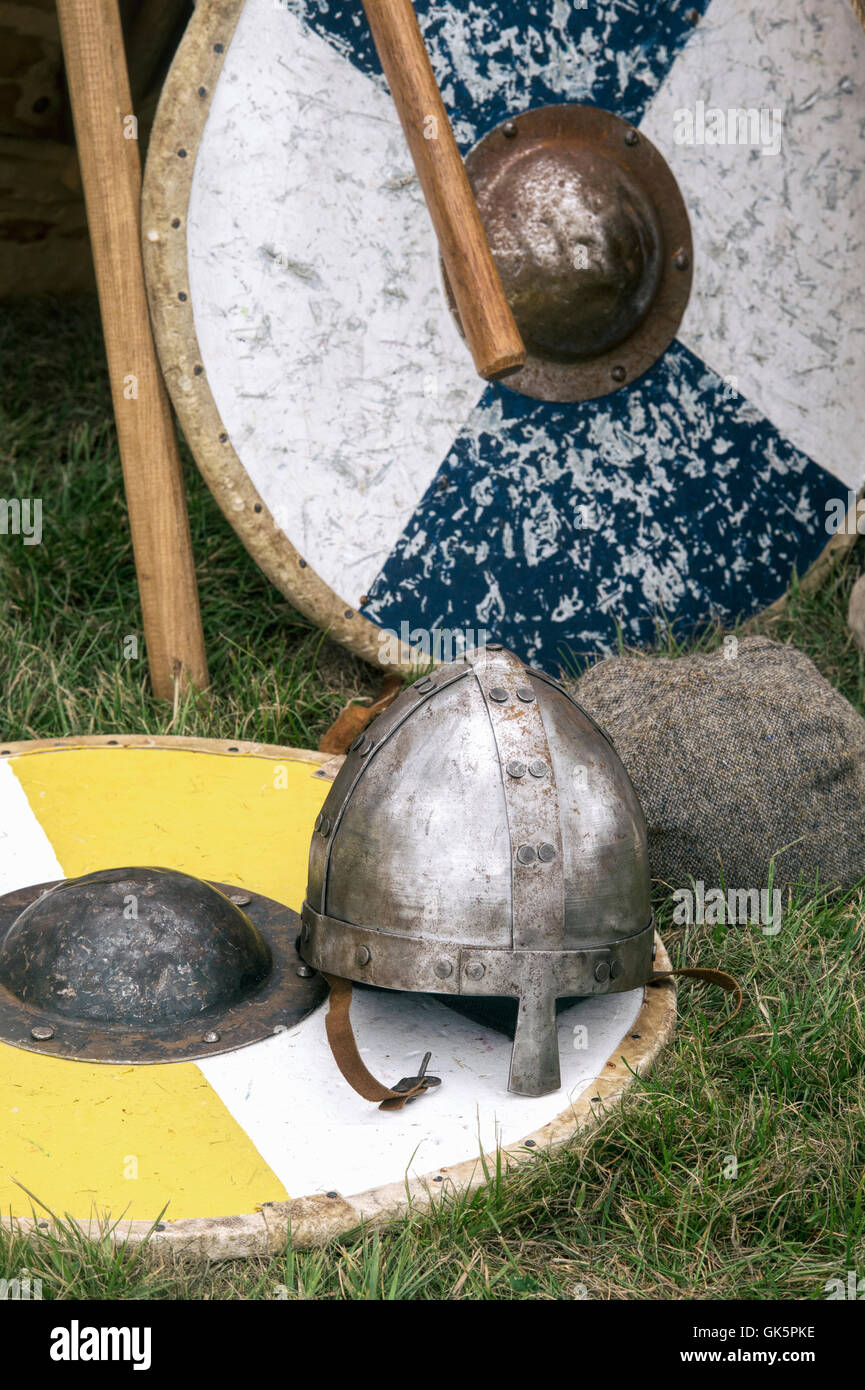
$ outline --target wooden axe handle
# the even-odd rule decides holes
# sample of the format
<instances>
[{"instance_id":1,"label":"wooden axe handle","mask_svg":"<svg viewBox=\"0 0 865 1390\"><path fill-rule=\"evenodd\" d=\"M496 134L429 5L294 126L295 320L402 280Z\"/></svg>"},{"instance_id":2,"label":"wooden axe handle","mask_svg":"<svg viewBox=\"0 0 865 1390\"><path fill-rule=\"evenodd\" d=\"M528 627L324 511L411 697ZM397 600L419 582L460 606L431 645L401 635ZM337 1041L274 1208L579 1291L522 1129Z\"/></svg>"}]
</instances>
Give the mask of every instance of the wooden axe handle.
<instances>
[{"instance_id":1,"label":"wooden axe handle","mask_svg":"<svg viewBox=\"0 0 865 1390\"><path fill-rule=\"evenodd\" d=\"M440 246L441 253L465 337L480 376L493 380L524 364L525 349L496 268L467 175L437 85L411 0L363 0L372 35L401 121Z\"/></svg>"},{"instance_id":2,"label":"wooden axe handle","mask_svg":"<svg viewBox=\"0 0 865 1390\"><path fill-rule=\"evenodd\" d=\"M152 339L139 239L140 160L117 0L56 0L88 219L142 611L144 632L154 695L172 701L177 680L182 690L190 681L200 690L209 684L180 458L172 415Z\"/></svg>"}]
</instances>

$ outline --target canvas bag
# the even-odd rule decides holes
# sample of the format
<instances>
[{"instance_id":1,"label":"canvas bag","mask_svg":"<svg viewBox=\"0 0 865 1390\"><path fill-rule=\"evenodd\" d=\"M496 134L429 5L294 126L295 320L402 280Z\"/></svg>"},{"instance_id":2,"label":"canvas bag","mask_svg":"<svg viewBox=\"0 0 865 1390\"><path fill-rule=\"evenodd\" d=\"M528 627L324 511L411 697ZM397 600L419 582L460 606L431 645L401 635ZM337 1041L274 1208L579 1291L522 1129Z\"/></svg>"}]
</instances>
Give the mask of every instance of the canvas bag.
<instances>
[{"instance_id":1,"label":"canvas bag","mask_svg":"<svg viewBox=\"0 0 865 1390\"><path fill-rule=\"evenodd\" d=\"M771 858L775 856L773 884L778 889L800 881L847 888L865 874L865 721L802 652L764 637L728 638L717 652L674 659L612 658L600 661L568 689L609 736L635 785L647 819L652 877L676 889L701 880L709 889L767 885Z\"/></svg>"}]
</instances>

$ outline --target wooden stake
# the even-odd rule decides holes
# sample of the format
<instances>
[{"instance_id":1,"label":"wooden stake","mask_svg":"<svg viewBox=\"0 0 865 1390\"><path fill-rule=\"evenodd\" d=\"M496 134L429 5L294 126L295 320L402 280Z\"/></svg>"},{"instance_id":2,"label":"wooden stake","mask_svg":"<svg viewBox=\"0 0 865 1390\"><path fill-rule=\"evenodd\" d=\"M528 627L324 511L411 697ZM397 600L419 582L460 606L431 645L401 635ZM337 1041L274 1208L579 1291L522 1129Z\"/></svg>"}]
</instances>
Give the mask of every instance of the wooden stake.
<instances>
[{"instance_id":1,"label":"wooden stake","mask_svg":"<svg viewBox=\"0 0 865 1390\"><path fill-rule=\"evenodd\" d=\"M439 92L411 0L363 0L371 32L413 159L439 243L448 278L468 346L480 376L492 380L524 364L526 352L497 271L469 180Z\"/></svg>"},{"instance_id":2,"label":"wooden stake","mask_svg":"<svg viewBox=\"0 0 865 1390\"><path fill-rule=\"evenodd\" d=\"M158 699L174 698L174 680L205 688L208 677L189 527L175 427L152 340L139 242L140 160L117 0L56 0L87 211L140 596L152 687Z\"/></svg>"}]
</instances>

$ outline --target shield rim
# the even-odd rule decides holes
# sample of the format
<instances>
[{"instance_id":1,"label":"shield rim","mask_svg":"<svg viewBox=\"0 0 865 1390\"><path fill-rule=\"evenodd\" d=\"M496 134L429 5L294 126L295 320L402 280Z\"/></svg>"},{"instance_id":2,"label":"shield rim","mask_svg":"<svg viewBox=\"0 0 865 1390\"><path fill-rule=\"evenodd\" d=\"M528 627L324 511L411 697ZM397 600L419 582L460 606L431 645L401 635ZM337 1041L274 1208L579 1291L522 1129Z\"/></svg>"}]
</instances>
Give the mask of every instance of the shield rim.
<instances>
[{"instance_id":1,"label":"shield rim","mask_svg":"<svg viewBox=\"0 0 865 1390\"><path fill-rule=\"evenodd\" d=\"M186 223L195 165L214 90L246 0L211 0L196 6L164 82L150 138L142 185L141 246L153 331L163 376L196 465L223 513L257 566L292 605L346 650L375 666L410 674L429 665L429 659L395 638L383 649L379 634L384 630L353 607L328 585L278 526L233 447L204 371L189 292ZM846 531L833 536L796 585L802 591L816 590L826 577L835 558L848 552L858 539L854 506ZM743 623L743 630L786 609L794 577L784 595ZM865 497L865 484L856 497Z\"/></svg>"}]
</instances>

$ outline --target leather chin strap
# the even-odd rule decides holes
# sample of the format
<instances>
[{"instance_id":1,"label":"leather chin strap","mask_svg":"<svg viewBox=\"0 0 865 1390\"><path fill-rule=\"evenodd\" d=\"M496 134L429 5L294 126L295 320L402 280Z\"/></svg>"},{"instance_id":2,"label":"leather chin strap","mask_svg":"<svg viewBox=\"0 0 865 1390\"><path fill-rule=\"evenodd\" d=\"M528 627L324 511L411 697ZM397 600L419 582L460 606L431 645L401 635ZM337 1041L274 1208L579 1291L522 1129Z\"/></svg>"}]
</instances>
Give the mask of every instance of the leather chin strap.
<instances>
[{"instance_id":1,"label":"leather chin strap","mask_svg":"<svg viewBox=\"0 0 865 1390\"><path fill-rule=\"evenodd\" d=\"M716 968L680 968L667 971L654 972L648 981L649 985L674 977L682 977L698 979L716 985L725 991L734 995L736 1000L734 1009L727 1018L712 1026L712 1033L734 1018L740 1010L743 1002L743 992L737 980L728 973L717 969Z\"/></svg>"},{"instance_id":2,"label":"leather chin strap","mask_svg":"<svg viewBox=\"0 0 865 1390\"><path fill-rule=\"evenodd\" d=\"M431 1055L427 1053L417 1076L404 1078L391 1088L378 1081L368 1070L360 1057L350 1020L352 981L320 972L330 989L329 1008L325 1020L327 1036L334 1059L345 1080L363 1099L379 1103L379 1110L401 1110L408 1101L441 1083L439 1078L426 1075L425 1069Z\"/></svg>"},{"instance_id":3,"label":"leather chin strap","mask_svg":"<svg viewBox=\"0 0 865 1390\"><path fill-rule=\"evenodd\" d=\"M328 1013L325 1019L326 1033L333 1057L345 1080L365 1100L379 1103L379 1109L385 1111L402 1109L408 1101L441 1084L440 1079L426 1074L430 1053L424 1057L418 1076L404 1078L391 1088L378 1081L368 1070L360 1057L350 1018L352 983L347 979L320 972L330 990ZM742 990L735 978L721 970L706 968L681 968L653 973L648 982L650 986L675 976L698 979L713 984L736 996L735 1008L728 1018L713 1026L712 1032L736 1016L742 1005Z\"/></svg>"}]
</instances>

